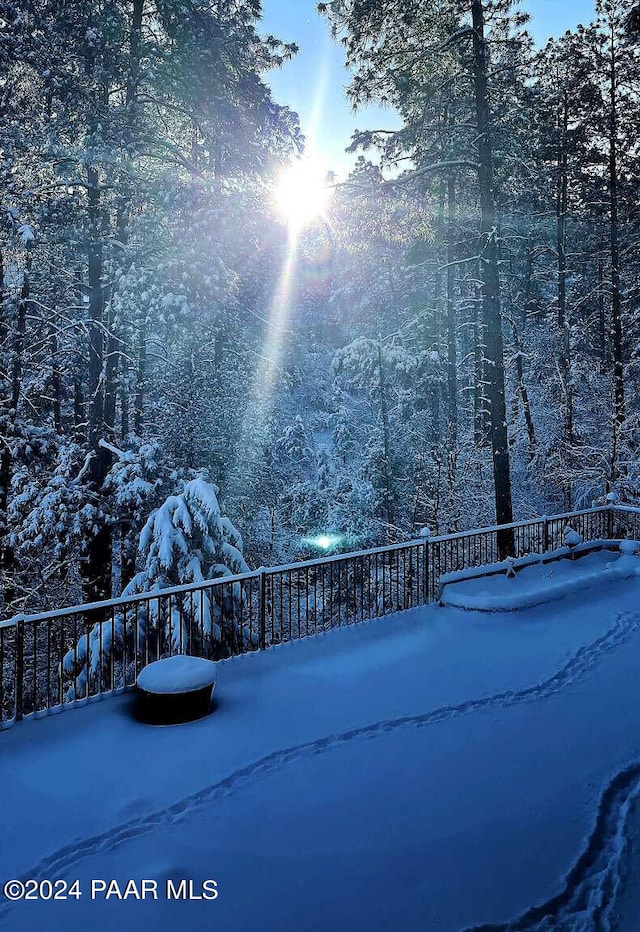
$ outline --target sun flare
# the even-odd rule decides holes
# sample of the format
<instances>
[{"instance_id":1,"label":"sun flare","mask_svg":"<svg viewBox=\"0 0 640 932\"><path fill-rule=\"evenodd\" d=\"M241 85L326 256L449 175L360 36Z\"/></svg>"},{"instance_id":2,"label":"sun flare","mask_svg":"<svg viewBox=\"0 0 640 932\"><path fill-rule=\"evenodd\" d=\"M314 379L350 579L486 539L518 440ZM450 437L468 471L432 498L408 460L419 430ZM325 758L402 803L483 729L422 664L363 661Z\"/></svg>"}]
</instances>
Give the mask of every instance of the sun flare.
<instances>
[{"instance_id":1,"label":"sun flare","mask_svg":"<svg viewBox=\"0 0 640 932\"><path fill-rule=\"evenodd\" d=\"M326 172L316 160L305 158L296 162L286 169L280 177L274 192L276 206L282 216L295 227L304 227L324 213L328 199L328 190L326 182Z\"/></svg>"}]
</instances>

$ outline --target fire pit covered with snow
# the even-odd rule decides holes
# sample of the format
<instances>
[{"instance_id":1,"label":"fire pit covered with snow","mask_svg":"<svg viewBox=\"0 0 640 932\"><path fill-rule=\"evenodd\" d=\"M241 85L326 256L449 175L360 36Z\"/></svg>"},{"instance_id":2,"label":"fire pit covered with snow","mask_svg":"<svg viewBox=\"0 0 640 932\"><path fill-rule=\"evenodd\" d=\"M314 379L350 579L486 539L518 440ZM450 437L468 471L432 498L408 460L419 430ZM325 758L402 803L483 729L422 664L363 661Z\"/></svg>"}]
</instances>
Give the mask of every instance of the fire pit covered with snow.
<instances>
[{"instance_id":1,"label":"fire pit covered with snow","mask_svg":"<svg viewBox=\"0 0 640 932\"><path fill-rule=\"evenodd\" d=\"M137 679L137 690L138 696L137 715L143 721L150 724L176 724L194 720L202 717L209 712L212 692L216 681L216 664L206 659L182 655L177 655L153 662L143 669Z\"/></svg>"}]
</instances>

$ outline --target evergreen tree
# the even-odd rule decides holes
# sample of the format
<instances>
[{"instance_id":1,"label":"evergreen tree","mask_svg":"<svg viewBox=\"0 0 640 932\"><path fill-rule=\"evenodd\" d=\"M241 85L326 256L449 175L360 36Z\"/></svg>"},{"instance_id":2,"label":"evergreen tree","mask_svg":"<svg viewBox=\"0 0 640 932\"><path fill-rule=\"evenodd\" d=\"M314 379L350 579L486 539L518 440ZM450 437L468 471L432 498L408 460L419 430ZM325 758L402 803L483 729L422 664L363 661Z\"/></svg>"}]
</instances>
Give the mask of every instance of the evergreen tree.
<instances>
[{"instance_id":1,"label":"evergreen tree","mask_svg":"<svg viewBox=\"0 0 640 932\"><path fill-rule=\"evenodd\" d=\"M194 653L217 659L237 652L244 643L250 643L250 634L238 621L244 598L241 583L207 587L195 593L188 591L162 598L162 590L183 584L198 583L244 573L250 571L242 555L242 539L230 520L221 513L217 498L217 488L201 475L184 483L181 491L166 498L163 504L152 512L141 532L139 546L145 565L122 590L123 597L149 592L151 597L139 602L133 625L123 614L116 615L113 624L96 623L88 635L83 635L75 647L64 656L62 669L72 682L69 697L83 696L87 688L87 675L90 683L102 682L112 653L123 660L134 657L139 649L158 657L171 653Z\"/></svg>"}]
</instances>

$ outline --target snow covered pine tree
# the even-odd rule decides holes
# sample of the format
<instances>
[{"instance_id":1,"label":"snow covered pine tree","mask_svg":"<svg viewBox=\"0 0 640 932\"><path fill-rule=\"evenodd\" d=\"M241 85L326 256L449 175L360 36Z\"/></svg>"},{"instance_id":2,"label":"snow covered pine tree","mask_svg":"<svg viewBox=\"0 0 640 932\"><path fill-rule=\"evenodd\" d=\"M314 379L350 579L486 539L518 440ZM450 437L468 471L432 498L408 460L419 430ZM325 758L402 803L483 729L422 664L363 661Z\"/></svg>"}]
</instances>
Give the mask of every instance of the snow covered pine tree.
<instances>
[{"instance_id":1,"label":"snow covered pine tree","mask_svg":"<svg viewBox=\"0 0 640 932\"><path fill-rule=\"evenodd\" d=\"M237 622L244 597L241 584L213 585L207 589L162 596L162 590L184 584L199 583L250 571L242 555L242 539L230 520L220 512L216 487L201 475L187 482L179 493L170 495L149 517L140 535L139 549L145 560L144 566L123 590L122 596L132 596L144 592L158 593L152 598L139 602L135 608L117 612L113 621L102 616L64 657L62 675L70 681L67 698L79 698L109 688L105 683L111 678L111 663L116 668L112 679L118 686L132 681L132 668L140 655L153 659L171 653L192 653L215 659L231 655L250 640L250 633Z\"/></svg>"}]
</instances>

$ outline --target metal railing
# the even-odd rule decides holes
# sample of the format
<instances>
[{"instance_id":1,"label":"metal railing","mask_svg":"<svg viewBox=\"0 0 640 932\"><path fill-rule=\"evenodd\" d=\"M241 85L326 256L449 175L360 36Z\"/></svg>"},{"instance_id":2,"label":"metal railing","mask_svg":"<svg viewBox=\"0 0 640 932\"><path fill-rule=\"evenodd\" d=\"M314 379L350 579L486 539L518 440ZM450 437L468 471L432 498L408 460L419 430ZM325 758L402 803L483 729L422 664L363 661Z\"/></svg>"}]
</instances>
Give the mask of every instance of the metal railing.
<instances>
[{"instance_id":1,"label":"metal railing","mask_svg":"<svg viewBox=\"0 0 640 932\"><path fill-rule=\"evenodd\" d=\"M283 566L264 568L249 573L26 616L19 615L0 624L0 728L7 727L26 716L62 709L132 687L141 668L151 661L180 652L218 659L267 647L437 601L440 575L496 562L502 552L507 531L513 557L555 550L562 546L564 529L569 524L587 541L637 538L640 531L640 509L615 505L428 538Z\"/></svg>"}]
</instances>

